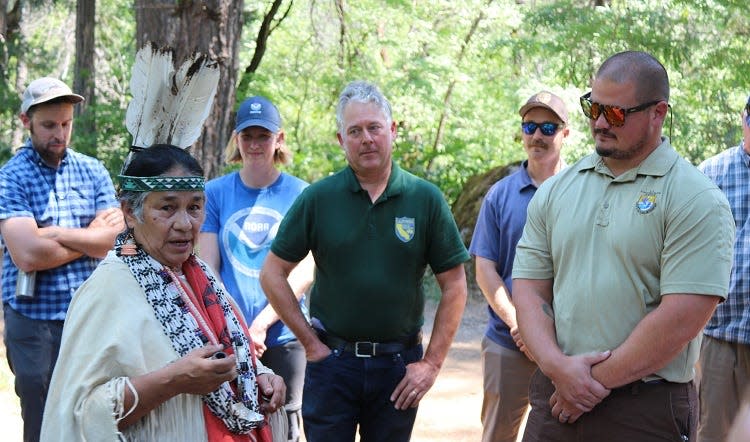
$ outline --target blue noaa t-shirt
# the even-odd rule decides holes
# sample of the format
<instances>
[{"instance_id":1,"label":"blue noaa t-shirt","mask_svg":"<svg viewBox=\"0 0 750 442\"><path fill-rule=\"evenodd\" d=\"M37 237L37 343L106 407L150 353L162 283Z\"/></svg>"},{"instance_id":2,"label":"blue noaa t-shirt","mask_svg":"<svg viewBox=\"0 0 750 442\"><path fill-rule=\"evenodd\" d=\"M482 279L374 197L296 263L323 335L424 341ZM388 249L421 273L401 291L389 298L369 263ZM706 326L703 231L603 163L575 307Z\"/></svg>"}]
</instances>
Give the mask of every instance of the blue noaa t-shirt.
<instances>
[{"instance_id":1,"label":"blue noaa t-shirt","mask_svg":"<svg viewBox=\"0 0 750 442\"><path fill-rule=\"evenodd\" d=\"M221 258L220 275L227 290L233 297L250 325L254 319L269 303L260 285L259 276L263 263L277 232L280 222L296 198L308 184L304 181L283 172L274 183L265 188L250 188L243 183L237 171L207 182L205 187L206 201L206 219L200 231L217 234ZM293 333L280 320L267 330L266 346L274 347L295 339ZM300 302L304 312L307 316L303 298Z\"/></svg>"}]
</instances>

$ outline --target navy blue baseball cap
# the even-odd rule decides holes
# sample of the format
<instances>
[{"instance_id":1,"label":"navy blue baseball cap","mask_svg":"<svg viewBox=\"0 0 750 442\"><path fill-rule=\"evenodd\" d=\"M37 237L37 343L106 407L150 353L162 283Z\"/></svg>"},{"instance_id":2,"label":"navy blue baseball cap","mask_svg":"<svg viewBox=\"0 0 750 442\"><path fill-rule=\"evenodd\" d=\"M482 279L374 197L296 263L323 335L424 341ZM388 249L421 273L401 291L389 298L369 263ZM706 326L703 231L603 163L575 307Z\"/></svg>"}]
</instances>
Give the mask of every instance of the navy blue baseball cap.
<instances>
[{"instance_id":1,"label":"navy blue baseball cap","mask_svg":"<svg viewBox=\"0 0 750 442\"><path fill-rule=\"evenodd\" d=\"M281 117L277 108L267 98L260 96L256 96L245 99L242 103L236 115L236 123L235 132L239 133L244 129L251 126L260 126L274 133L278 133L281 128Z\"/></svg>"}]
</instances>

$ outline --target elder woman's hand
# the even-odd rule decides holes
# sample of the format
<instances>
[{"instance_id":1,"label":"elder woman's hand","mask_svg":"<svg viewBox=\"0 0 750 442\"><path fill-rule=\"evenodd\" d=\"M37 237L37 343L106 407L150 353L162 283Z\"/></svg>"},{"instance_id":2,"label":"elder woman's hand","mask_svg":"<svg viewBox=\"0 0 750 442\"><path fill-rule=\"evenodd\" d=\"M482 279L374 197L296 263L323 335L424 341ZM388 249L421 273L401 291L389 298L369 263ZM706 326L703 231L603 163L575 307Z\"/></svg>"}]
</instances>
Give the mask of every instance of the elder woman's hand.
<instances>
[{"instance_id":1,"label":"elder woman's hand","mask_svg":"<svg viewBox=\"0 0 750 442\"><path fill-rule=\"evenodd\" d=\"M168 379L174 386L178 393L184 393L204 395L217 389L223 382L233 380L237 376L235 355L231 355L218 359L211 359L215 354L224 348L220 345L212 344L192 351L183 357L178 359L166 367Z\"/></svg>"}]
</instances>

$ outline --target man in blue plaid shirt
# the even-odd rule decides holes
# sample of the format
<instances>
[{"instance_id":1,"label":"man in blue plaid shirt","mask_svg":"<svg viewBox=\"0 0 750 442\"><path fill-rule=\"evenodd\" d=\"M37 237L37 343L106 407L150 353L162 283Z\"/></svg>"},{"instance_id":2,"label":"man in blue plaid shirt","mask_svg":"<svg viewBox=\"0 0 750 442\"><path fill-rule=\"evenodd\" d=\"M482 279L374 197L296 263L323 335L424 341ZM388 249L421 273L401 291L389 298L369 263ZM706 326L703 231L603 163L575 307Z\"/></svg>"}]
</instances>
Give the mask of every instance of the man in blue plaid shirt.
<instances>
[{"instance_id":1,"label":"man in blue plaid shirt","mask_svg":"<svg viewBox=\"0 0 750 442\"><path fill-rule=\"evenodd\" d=\"M718 305L712 317L705 328L699 363L701 368L699 442L721 442L725 440L731 424L739 408L744 391L750 386L750 97L741 115L743 140L740 144L704 161L699 167L725 194L729 202L736 225L736 234L734 246L734 258L728 296L725 302Z\"/></svg>"},{"instance_id":2,"label":"man in blue plaid shirt","mask_svg":"<svg viewBox=\"0 0 750 442\"><path fill-rule=\"evenodd\" d=\"M113 244L116 235L124 229L124 221L115 197L114 187L107 171L99 161L68 148L72 133L74 105L84 100L62 82L53 78L46 77L32 81L24 92L20 117L25 128L29 130L30 138L0 170L0 234L5 244L3 253L2 296L5 325L4 341L9 365L15 376L15 391L19 395L24 423L24 441L38 441L47 390L57 356L66 312L74 292L91 273Z\"/></svg>"}]
</instances>

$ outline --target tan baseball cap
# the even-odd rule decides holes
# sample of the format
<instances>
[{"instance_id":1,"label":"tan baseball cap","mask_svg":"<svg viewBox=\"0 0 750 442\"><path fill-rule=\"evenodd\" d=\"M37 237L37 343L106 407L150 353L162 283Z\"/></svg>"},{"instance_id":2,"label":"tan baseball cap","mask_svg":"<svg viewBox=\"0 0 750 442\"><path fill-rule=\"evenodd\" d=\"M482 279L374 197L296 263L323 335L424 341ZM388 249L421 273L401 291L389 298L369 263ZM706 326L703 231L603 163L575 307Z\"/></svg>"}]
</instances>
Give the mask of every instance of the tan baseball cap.
<instances>
[{"instance_id":1,"label":"tan baseball cap","mask_svg":"<svg viewBox=\"0 0 750 442\"><path fill-rule=\"evenodd\" d=\"M48 77L44 77L35 80L30 83L24 92L21 108L21 113L26 113L31 107L58 98L67 97L70 103L78 103L84 100L83 96L73 93L71 89L64 83L56 78Z\"/></svg>"},{"instance_id":2,"label":"tan baseball cap","mask_svg":"<svg viewBox=\"0 0 750 442\"><path fill-rule=\"evenodd\" d=\"M530 97L524 105L519 109L519 114L522 118L530 110L534 108L540 107L548 109L554 113L564 124L568 125L568 113L565 105L563 101L559 96L547 91L540 91Z\"/></svg>"}]
</instances>

